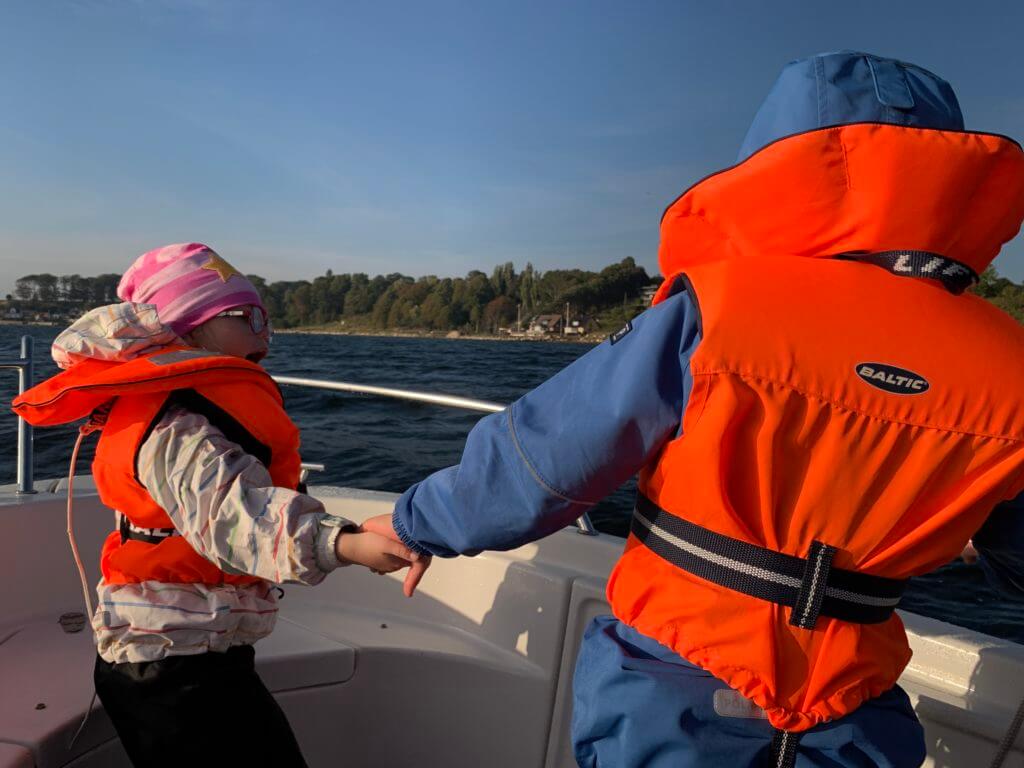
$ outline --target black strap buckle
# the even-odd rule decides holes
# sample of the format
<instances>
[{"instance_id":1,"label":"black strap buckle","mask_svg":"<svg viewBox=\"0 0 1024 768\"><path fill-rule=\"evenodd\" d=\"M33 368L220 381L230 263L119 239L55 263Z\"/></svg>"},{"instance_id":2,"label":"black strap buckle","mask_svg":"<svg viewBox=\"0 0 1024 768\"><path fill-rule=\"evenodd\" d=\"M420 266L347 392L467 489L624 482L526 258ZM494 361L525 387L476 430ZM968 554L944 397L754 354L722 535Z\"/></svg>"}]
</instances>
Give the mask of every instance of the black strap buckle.
<instances>
[{"instance_id":1,"label":"black strap buckle","mask_svg":"<svg viewBox=\"0 0 1024 768\"><path fill-rule=\"evenodd\" d=\"M803 576L790 617L789 624L805 629L814 629L826 595L826 587L832 567L832 561L837 549L818 541L813 541L809 551Z\"/></svg>"}]
</instances>

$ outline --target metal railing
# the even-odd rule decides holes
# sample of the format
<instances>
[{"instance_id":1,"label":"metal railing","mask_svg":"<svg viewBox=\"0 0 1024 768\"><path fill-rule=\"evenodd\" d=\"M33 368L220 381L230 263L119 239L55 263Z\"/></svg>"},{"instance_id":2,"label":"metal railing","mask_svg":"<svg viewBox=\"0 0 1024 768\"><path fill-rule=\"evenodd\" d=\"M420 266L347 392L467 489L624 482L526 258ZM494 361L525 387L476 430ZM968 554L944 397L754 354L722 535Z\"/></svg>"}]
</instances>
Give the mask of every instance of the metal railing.
<instances>
[{"instance_id":1,"label":"metal railing","mask_svg":"<svg viewBox=\"0 0 1024 768\"><path fill-rule=\"evenodd\" d=\"M506 408L502 404L458 396L382 387L353 383L284 376L273 376L274 380L281 385L296 386L403 400L489 413L500 412ZM33 427L19 416L18 423L17 477L17 492L21 494L35 493L33 478ZM24 335L21 340L21 357L13 361L0 361L0 369L17 369L19 373L18 393L21 394L32 386L34 374L33 357L33 338ZM575 521L578 533L595 536L597 532L586 512ZM324 466L320 464L303 463L304 475L311 471L323 471Z\"/></svg>"},{"instance_id":2,"label":"metal railing","mask_svg":"<svg viewBox=\"0 0 1024 768\"><path fill-rule=\"evenodd\" d=\"M434 404L449 407L485 412L500 412L506 408L502 404L456 396L373 386L354 383L284 376L272 376L274 380L280 384L375 396Z\"/></svg>"},{"instance_id":3,"label":"metal railing","mask_svg":"<svg viewBox=\"0 0 1024 768\"><path fill-rule=\"evenodd\" d=\"M24 420L18 417L17 459L17 494L35 494L33 472L34 459L33 452L33 427ZM21 358L11 361L0 360L0 369L16 369L18 373L18 395L22 394L32 386L34 375L33 352L34 348L33 337L25 335L21 339Z\"/></svg>"},{"instance_id":4,"label":"metal railing","mask_svg":"<svg viewBox=\"0 0 1024 768\"><path fill-rule=\"evenodd\" d=\"M374 396L425 403L480 412L493 413L505 410L506 406L498 403L450 395L380 387L355 383L284 376L271 377L279 384ZM588 515L584 512L575 522L578 533L593 536L599 534Z\"/></svg>"}]
</instances>

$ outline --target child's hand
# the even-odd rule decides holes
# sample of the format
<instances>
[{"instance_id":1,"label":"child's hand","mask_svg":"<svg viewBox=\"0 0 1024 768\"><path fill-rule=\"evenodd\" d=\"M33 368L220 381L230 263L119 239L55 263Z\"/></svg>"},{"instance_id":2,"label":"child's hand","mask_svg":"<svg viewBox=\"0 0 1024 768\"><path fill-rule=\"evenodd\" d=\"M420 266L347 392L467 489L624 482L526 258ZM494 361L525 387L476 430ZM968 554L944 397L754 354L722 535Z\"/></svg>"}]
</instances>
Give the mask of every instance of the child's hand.
<instances>
[{"instance_id":1,"label":"child's hand","mask_svg":"<svg viewBox=\"0 0 1024 768\"><path fill-rule=\"evenodd\" d=\"M977 562L979 558L979 553L973 545L973 541L969 540L962 552L960 556L965 563L969 565Z\"/></svg>"},{"instance_id":2,"label":"child's hand","mask_svg":"<svg viewBox=\"0 0 1024 768\"><path fill-rule=\"evenodd\" d=\"M365 520L360 529L386 537L390 540L401 543L401 539L393 527L391 514L383 514ZM431 563L431 557L424 555L413 562L403 584L403 591L406 597L412 597L420 581Z\"/></svg>"},{"instance_id":3,"label":"child's hand","mask_svg":"<svg viewBox=\"0 0 1024 768\"><path fill-rule=\"evenodd\" d=\"M336 540L335 549L339 559L343 562L359 564L380 573L389 573L411 565L420 559L420 555L414 552L401 543L369 531L342 532Z\"/></svg>"}]
</instances>

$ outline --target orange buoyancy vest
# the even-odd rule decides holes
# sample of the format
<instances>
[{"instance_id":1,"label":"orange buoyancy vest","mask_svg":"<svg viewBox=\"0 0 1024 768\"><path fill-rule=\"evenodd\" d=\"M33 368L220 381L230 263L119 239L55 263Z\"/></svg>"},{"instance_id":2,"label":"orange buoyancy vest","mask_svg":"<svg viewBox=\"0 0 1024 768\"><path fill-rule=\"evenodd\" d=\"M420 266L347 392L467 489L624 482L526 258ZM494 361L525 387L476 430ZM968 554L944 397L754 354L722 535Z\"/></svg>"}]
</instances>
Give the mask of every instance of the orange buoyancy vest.
<instances>
[{"instance_id":1,"label":"orange buoyancy vest","mask_svg":"<svg viewBox=\"0 0 1024 768\"><path fill-rule=\"evenodd\" d=\"M693 187L668 209L662 223L661 267L667 279L655 301L664 299L678 280L686 280L701 314L702 338L690 361L693 384L678 435L640 475L639 492L668 515L745 543L804 559L815 541L834 546L836 568L900 580L930 571L954 558L996 504L1024 491L1024 327L980 298L949 293L938 281L905 277L869 264L826 258L848 252L915 248L945 255L980 272L1019 228L1024 212L1024 152L1005 137L858 123L789 137ZM842 716L894 686L911 655L902 623L895 613L879 623L857 623L822 615L811 630L791 625L791 608L716 584L678 567L631 534L608 583L608 598L616 617L707 670L765 709L774 727L797 732ZM866 364L872 371L902 369L914 387L861 375Z\"/></svg>"},{"instance_id":2,"label":"orange buoyancy vest","mask_svg":"<svg viewBox=\"0 0 1024 768\"><path fill-rule=\"evenodd\" d=\"M179 403L208 417L225 435L264 462L276 486L297 488L300 473L299 432L286 413L278 386L262 367L241 358L222 356L190 349L175 349L120 363L86 359L24 393L13 402L14 411L36 426L63 424L83 418L113 401L104 422L91 469L102 503L124 515L135 527L147 529L174 528L165 510L159 507L139 480L137 460L141 446L169 404ZM226 573L195 551L183 536L170 536L156 543L124 538L118 530L106 538L101 558L101 571L106 584L136 583L151 580L168 583L247 584L261 581L253 576Z\"/></svg>"}]
</instances>

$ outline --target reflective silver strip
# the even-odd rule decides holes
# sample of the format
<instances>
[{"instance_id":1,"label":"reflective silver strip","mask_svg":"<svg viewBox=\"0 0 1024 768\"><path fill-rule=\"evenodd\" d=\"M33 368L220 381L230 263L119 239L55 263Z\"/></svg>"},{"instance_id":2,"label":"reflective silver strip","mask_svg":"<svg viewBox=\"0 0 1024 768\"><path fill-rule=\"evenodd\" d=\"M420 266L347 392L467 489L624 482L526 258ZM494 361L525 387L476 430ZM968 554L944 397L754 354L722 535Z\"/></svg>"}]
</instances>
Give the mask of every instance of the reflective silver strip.
<instances>
[{"instance_id":1,"label":"reflective silver strip","mask_svg":"<svg viewBox=\"0 0 1024 768\"><path fill-rule=\"evenodd\" d=\"M801 585L801 580L745 563L709 551L675 536L656 525L637 512L638 521L655 535L674 546L702 559L732 570L769 582L781 584L798 589Z\"/></svg>"},{"instance_id":2,"label":"reflective silver strip","mask_svg":"<svg viewBox=\"0 0 1024 768\"><path fill-rule=\"evenodd\" d=\"M677 537L650 521L638 511L634 511L636 519L655 536L695 556L726 568L766 581L799 589L802 583L799 579L747 564L709 551ZM836 587L826 586L825 594L829 597L863 605L879 607L894 607L899 604L900 598L879 597L857 593Z\"/></svg>"},{"instance_id":3,"label":"reflective silver strip","mask_svg":"<svg viewBox=\"0 0 1024 768\"><path fill-rule=\"evenodd\" d=\"M826 595L833 598L849 602L878 607L896 607L900 602L900 598L878 597L851 592L847 590L828 586L826 589Z\"/></svg>"}]
</instances>

